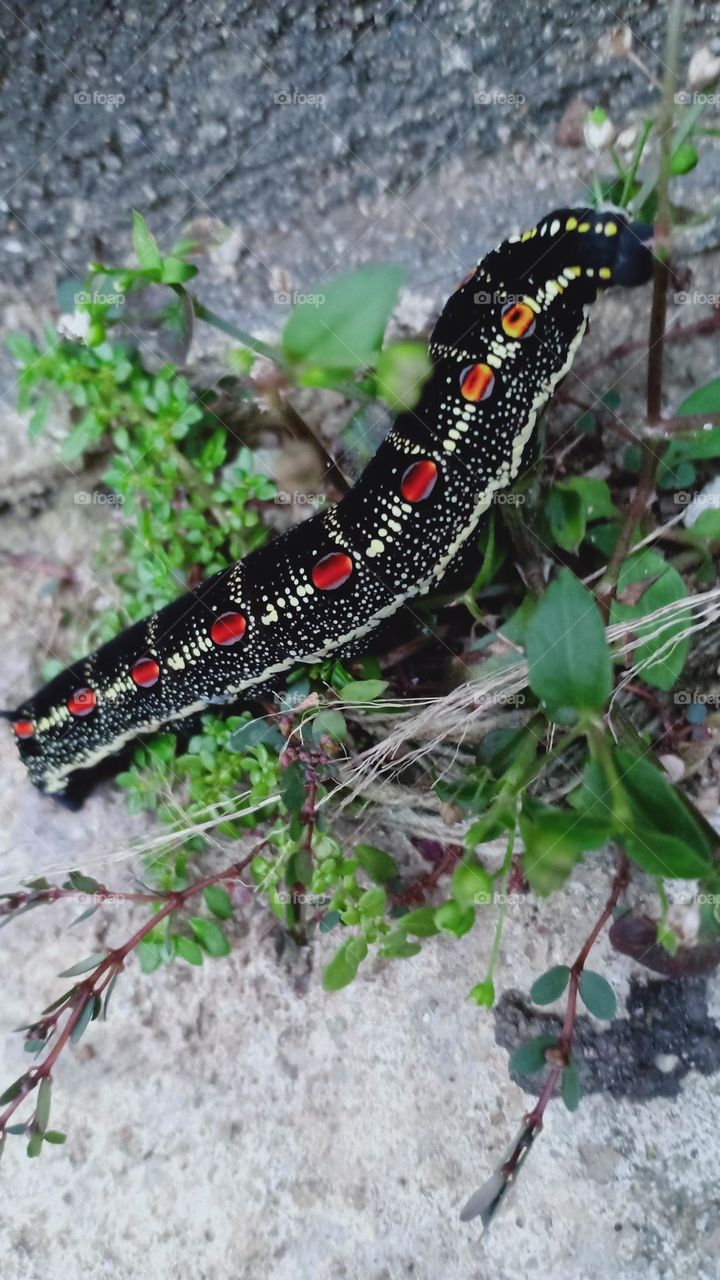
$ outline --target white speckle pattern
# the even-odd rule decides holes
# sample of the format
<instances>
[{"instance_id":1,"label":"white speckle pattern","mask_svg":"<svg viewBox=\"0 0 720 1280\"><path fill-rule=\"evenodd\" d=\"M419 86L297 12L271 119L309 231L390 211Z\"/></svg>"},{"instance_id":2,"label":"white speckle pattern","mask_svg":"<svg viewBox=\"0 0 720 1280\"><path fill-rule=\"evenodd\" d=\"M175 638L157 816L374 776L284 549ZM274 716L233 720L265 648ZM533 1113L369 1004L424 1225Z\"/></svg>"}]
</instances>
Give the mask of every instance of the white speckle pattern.
<instances>
[{"instance_id":1,"label":"white speckle pattern","mask_svg":"<svg viewBox=\"0 0 720 1280\"><path fill-rule=\"evenodd\" d=\"M95 653L68 668L12 713L20 721L31 721L35 732L17 743L31 780L48 793L63 793L79 771L90 770L137 736L180 721L213 703L257 695L298 664L363 651L369 635L409 599L437 586L459 549L474 535L496 492L517 481L539 414L571 363L586 327L588 309L599 288L610 283L623 239L625 252L650 253L635 237L624 236L621 217L584 210L560 210L493 250L448 300L430 341L433 371L414 410L403 413L353 489L337 506L328 508L203 583L150 618L135 624ZM399 495L402 479L412 462L433 464L437 479L425 499L410 504ZM519 341L504 334L501 321L509 299L522 302L536 317ZM460 375L469 365L491 367L485 398L473 401L460 393ZM247 628L232 644L213 644L208 636L214 619L240 612ZM139 688L129 676L134 663L151 653L161 674L153 685ZM71 716L65 703L78 687L94 690L96 705L89 715ZM312 584L312 569L324 561L340 566L336 582Z\"/></svg>"}]
</instances>

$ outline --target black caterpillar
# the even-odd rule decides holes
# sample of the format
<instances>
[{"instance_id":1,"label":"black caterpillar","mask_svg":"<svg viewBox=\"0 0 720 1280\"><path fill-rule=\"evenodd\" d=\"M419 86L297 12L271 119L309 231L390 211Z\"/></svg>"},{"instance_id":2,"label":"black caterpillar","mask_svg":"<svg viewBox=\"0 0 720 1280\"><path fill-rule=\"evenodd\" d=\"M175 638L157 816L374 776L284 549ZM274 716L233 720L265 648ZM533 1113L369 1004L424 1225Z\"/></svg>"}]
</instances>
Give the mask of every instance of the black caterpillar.
<instances>
[{"instance_id":1,"label":"black caterpillar","mask_svg":"<svg viewBox=\"0 0 720 1280\"><path fill-rule=\"evenodd\" d=\"M34 785L61 798L138 735L155 732L216 703L251 700L299 663L363 652L370 636L411 598L433 589L478 528L496 493L517 480L541 410L571 364L586 327L588 309L600 287L641 284L652 274L651 228L630 224L616 212L563 208L489 253L447 302L429 344L433 370L414 411L401 413L379 450L346 498L212 577L159 612L129 628L94 653L67 668L11 713L21 758Z\"/></svg>"}]
</instances>

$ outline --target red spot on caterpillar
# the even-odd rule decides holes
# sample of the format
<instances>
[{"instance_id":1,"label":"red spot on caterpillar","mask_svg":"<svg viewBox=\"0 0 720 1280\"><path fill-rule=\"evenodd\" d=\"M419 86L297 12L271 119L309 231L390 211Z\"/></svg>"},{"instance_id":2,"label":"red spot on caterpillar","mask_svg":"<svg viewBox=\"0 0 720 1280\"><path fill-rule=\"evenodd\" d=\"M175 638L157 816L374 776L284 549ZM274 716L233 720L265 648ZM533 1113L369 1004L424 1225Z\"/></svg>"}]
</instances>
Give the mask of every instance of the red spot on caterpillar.
<instances>
[{"instance_id":1,"label":"red spot on caterpillar","mask_svg":"<svg viewBox=\"0 0 720 1280\"><path fill-rule=\"evenodd\" d=\"M137 661L131 669L131 677L135 684L142 688L148 688L154 685L158 681L160 674L160 668L158 663L152 656L145 656Z\"/></svg>"},{"instance_id":2,"label":"red spot on caterpillar","mask_svg":"<svg viewBox=\"0 0 720 1280\"><path fill-rule=\"evenodd\" d=\"M501 317L501 325L506 335L515 339L523 338L531 335L535 328L536 318L533 309L525 303L509 303L503 309Z\"/></svg>"},{"instance_id":3,"label":"red spot on caterpillar","mask_svg":"<svg viewBox=\"0 0 720 1280\"><path fill-rule=\"evenodd\" d=\"M335 552L323 557L313 568L311 574L312 581L315 587L321 590L331 590L336 589L345 583L353 571L353 563L350 557L345 553Z\"/></svg>"},{"instance_id":4,"label":"red spot on caterpillar","mask_svg":"<svg viewBox=\"0 0 720 1280\"><path fill-rule=\"evenodd\" d=\"M210 629L210 636L214 643L223 646L229 646L238 642L245 633L247 625L246 618L238 612L228 612L219 616L213 623Z\"/></svg>"},{"instance_id":5,"label":"red spot on caterpillar","mask_svg":"<svg viewBox=\"0 0 720 1280\"><path fill-rule=\"evenodd\" d=\"M12 727L16 735L19 739L26 739L31 738L34 734L34 726L32 722L28 720L19 720L14 722Z\"/></svg>"},{"instance_id":6,"label":"red spot on caterpillar","mask_svg":"<svg viewBox=\"0 0 720 1280\"><path fill-rule=\"evenodd\" d=\"M401 480L400 490L403 498L410 503L417 503L427 498L431 493L436 483L437 477L437 465L430 460L423 460L411 465L404 473Z\"/></svg>"},{"instance_id":7,"label":"red spot on caterpillar","mask_svg":"<svg viewBox=\"0 0 720 1280\"><path fill-rule=\"evenodd\" d=\"M86 687L82 688L76 690L67 701L67 708L73 716L82 717L89 715L95 709L97 700L94 690Z\"/></svg>"},{"instance_id":8,"label":"red spot on caterpillar","mask_svg":"<svg viewBox=\"0 0 720 1280\"><path fill-rule=\"evenodd\" d=\"M460 375L460 390L462 395L466 400L476 403L488 398L494 389L495 377L492 369L487 364L478 363L464 368Z\"/></svg>"}]
</instances>

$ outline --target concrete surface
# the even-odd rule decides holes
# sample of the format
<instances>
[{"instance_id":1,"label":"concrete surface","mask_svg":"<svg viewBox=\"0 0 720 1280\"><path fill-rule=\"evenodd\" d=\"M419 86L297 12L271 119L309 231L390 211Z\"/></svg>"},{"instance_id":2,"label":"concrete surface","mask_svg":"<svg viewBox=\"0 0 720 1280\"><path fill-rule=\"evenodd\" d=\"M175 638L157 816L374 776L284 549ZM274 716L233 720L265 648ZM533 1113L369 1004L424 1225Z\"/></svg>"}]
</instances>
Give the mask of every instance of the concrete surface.
<instances>
[{"instance_id":1,"label":"concrete surface","mask_svg":"<svg viewBox=\"0 0 720 1280\"><path fill-rule=\"evenodd\" d=\"M577 875L560 906L523 900L511 911L498 986L504 994L497 1020L465 999L490 949L489 925L457 943L433 942L412 962L368 966L355 986L330 998L278 962L265 918L251 905L237 914L230 960L142 977L133 965L116 988L110 1019L64 1059L56 1076L53 1124L68 1131L68 1143L28 1162L17 1139L6 1152L0 1243L3 1280L63 1280L69 1271L101 1280L186 1273L200 1280L519 1280L530 1274L568 1280L714 1280L719 1248L715 1058L718 987L714 977L688 991L694 1030L667 1010L650 977L601 942L592 963L614 983L623 1013L615 1032L626 1056L613 1094L593 1090L572 1117L557 1102L507 1207L488 1236L458 1222L459 1209L506 1148L530 1099L508 1077L504 1012L545 968L573 957L606 893L609 863L599 856ZM662 47L663 6L508 3L360 4L340 10L321 5L196 3L139 6L43 3L2 7L4 97L0 308L5 329L38 329L56 314L55 287L96 253L122 258L129 248L129 209L141 208L166 245L198 217L228 232L203 265L200 290L209 304L262 333L277 330L287 312L273 297L363 261L400 260L408 268L398 325L419 328L483 249L555 205L580 199L594 167L586 151L555 144L557 121L575 94L605 104L620 124L647 106L650 92L641 72L604 55L597 41L617 20L629 21L650 66ZM58 420L41 448L27 446L25 425L12 409L12 367L5 358L1 419L0 704L36 683L39 656L69 650L65 610L103 601L88 559L109 512L72 501L88 474L57 462ZM94 865L147 830L106 786L75 816L50 806L26 786L6 734L0 735L1 891L38 870ZM58 970L130 929L122 910L69 931L72 907L36 913L0 933L0 1083L26 1065L13 1029L60 991ZM589 362L645 325L646 301L639 295L604 302L581 358ZM668 406L718 371L716 349L701 344L668 349ZM43 575L17 568L22 555L76 566L75 592L58 602ZM698 3L689 15L688 51L715 36L720 9ZM719 171L717 144L710 142L695 180L698 199L711 205ZM691 257L696 289L709 294L718 278L716 253ZM225 343L201 336L191 361L221 360ZM327 95L325 104L273 102L279 92ZM123 862L102 871L109 884L127 885L130 868ZM73 94L124 94L125 103L74 102ZM716 216L693 247L711 249L720 240ZM641 388L636 367L623 384L629 407ZM649 1060L661 1005L660 1061ZM316 974L334 943L327 938L316 955ZM682 309L683 322L704 314L702 303ZM489 105L472 101L477 91L496 94ZM520 106L497 97L523 94Z\"/></svg>"}]
</instances>

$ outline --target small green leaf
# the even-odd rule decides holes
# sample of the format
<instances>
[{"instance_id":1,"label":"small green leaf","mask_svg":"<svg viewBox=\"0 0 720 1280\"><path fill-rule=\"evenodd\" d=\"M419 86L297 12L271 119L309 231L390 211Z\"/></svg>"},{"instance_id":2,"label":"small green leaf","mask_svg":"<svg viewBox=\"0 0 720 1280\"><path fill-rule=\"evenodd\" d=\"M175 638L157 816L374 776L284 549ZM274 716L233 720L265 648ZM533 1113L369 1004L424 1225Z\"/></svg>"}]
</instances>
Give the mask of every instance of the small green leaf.
<instances>
[{"instance_id":1,"label":"small green leaf","mask_svg":"<svg viewBox=\"0 0 720 1280\"><path fill-rule=\"evenodd\" d=\"M525 647L529 668L529 683L534 693L543 701L551 715L560 723L570 723L582 712L598 712L603 709L612 687L612 665L602 619L593 596L568 569L564 569L544 594L528 624L525 636Z\"/></svg>"},{"instance_id":2,"label":"small green leaf","mask_svg":"<svg viewBox=\"0 0 720 1280\"><path fill-rule=\"evenodd\" d=\"M204 891L204 899L209 910L217 917L221 919L229 919L233 913L233 907L231 899L227 891L219 885L210 885Z\"/></svg>"},{"instance_id":3,"label":"small green leaf","mask_svg":"<svg viewBox=\"0 0 720 1280\"><path fill-rule=\"evenodd\" d=\"M103 1008L103 1020L107 1019L110 1000L111 997L119 976L119 970L113 976L107 987L105 994Z\"/></svg>"},{"instance_id":4,"label":"small green leaf","mask_svg":"<svg viewBox=\"0 0 720 1280\"><path fill-rule=\"evenodd\" d=\"M420 953L422 949L420 944L411 942L399 931L394 931L384 937L380 950L380 954L385 957L398 959L411 958Z\"/></svg>"},{"instance_id":5,"label":"small green leaf","mask_svg":"<svg viewBox=\"0 0 720 1280\"><path fill-rule=\"evenodd\" d=\"M198 267L171 256L162 260L160 280L165 284L183 283L198 274Z\"/></svg>"},{"instance_id":6,"label":"small green leaf","mask_svg":"<svg viewBox=\"0 0 720 1280\"><path fill-rule=\"evenodd\" d=\"M82 893L89 894L95 894L99 889L99 883L94 879L78 871L71 871L68 878L69 887L73 888Z\"/></svg>"},{"instance_id":7,"label":"small green leaf","mask_svg":"<svg viewBox=\"0 0 720 1280\"><path fill-rule=\"evenodd\" d=\"M342 701L352 703L366 703L374 701L388 688L388 682L380 679L369 679L357 681L353 680L346 683L338 692L338 696Z\"/></svg>"},{"instance_id":8,"label":"small green leaf","mask_svg":"<svg viewBox=\"0 0 720 1280\"><path fill-rule=\"evenodd\" d=\"M380 348L386 325L395 305L403 275L401 269L389 267L360 267L309 291L305 302L300 303L293 309L282 333L282 347L288 359L305 367L327 370L351 371L373 365Z\"/></svg>"},{"instance_id":9,"label":"small green leaf","mask_svg":"<svg viewBox=\"0 0 720 1280\"><path fill-rule=\"evenodd\" d=\"M336 910L327 911L320 921L319 926L319 932L324 933L332 931L340 922L340 913Z\"/></svg>"},{"instance_id":10,"label":"small green leaf","mask_svg":"<svg viewBox=\"0 0 720 1280\"><path fill-rule=\"evenodd\" d=\"M357 903L357 907L361 914L372 918L383 915L387 905L387 895L384 889L380 886L376 886L363 892Z\"/></svg>"},{"instance_id":11,"label":"small green leaf","mask_svg":"<svg viewBox=\"0 0 720 1280\"><path fill-rule=\"evenodd\" d=\"M44 1136L43 1133L33 1132L30 1137L27 1146L27 1156L30 1158L37 1158L42 1152Z\"/></svg>"},{"instance_id":12,"label":"small green leaf","mask_svg":"<svg viewBox=\"0 0 720 1280\"><path fill-rule=\"evenodd\" d=\"M198 966L202 965L204 960L204 952L197 942L183 935L175 935L174 940L174 947L176 954L187 962L193 965Z\"/></svg>"},{"instance_id":13,"label":"small green leaf","mask_svg":"<svg viewBox=\"0 0 720 1280\"><path fill-rule=\"evenodd\" d=\"M133 211L133 245L140 267L144 270L158 270L162 264L162 259L155 239L140 212Z\"/></svg>"},{"instance_id":14,"label":"small green leaf","mask_svg":"<svg viewBox=\"0 0 720 1280\"><path fill-rule=\"evenodd\" d=\"M43 1134L44 1141L54 1145L63 1145L66 1141L66 1134L59 1131L49 1130Z\"/></svg>"},{"instance_id":15,"label":"small green leaf","mask_svg":"<svg viewBox=\"0 0 720 1280\"><path fill-rule=\"evenodd\" d=\"M571 1112L577 1110L581 1099L581 1089L579 1073L575 1058L571 1057L562 1074L561 1087L561 1094L566 1107Z\"/></svg>"},{"instance_id":16,"label":"small green leaf","mask_svg":"<svg viewBox=\"0 0 720 1280\"><path fill-rule=\"evenodd\" d=\"M79 1017L73 1028L71 1035L71 1041L76 1044L81 1038L95 1011L95 1003L99 998L91 995L86 999Z\"/></svg>"},{"instance_id":17,"label":"small green leaf","mask_svg":"<svg viewBox=\"0 0 720 1280\"><path fill-rule=\"evenodd\" d=\"M530 991L531 998L534 1003L540 1005L546 1005L555 1001L565 992L570 976L570 968L565 965L558 965L551 968L538 978L533 984Z\"/></svg>"},{"instance_id":18,"label":"small green leaf","mask_svg":"<svg viewBox=\"0 0 720 1280\"><path fill-rule=\"evenodd\" d=\"M584 506L579 494L556 484L550 492L544 504L544 510L554 541L564 550L572 554L576 553L585 535L586 529L586 519Z\"/></svg>"},{"instance_id":19,"label":"small green leaf","mask_svg":"<svg viewBox=\"0 0 720 1280\"><path fill-rule=\"evenodd\" d=\"M328 709L319 712L312 720L312 735L315 742L320 742L322 738L327 737L339 742L343 741L347 735L347 727L344 717L340 711Z\"/></svg>"},{"instance_id":20,"label":"small green leaf","mask_svg":"<svg viewBox=\"0 0 720 1280\"><path fill-rule=\"evenodd\" d=\"M709 509L701 512L688 528L688 532L694 539L715 541L720 540L720 509Z\"/></svg>"},{"instance_id":21,"label":"small green leaf","mask_svg":"<svg viewBox=\"0 0 720 1280\"><path fill-rule=\"evenodd\" d=\"M523 871L533 892L545 896L559 889L564 883L584 851L601 847L613 830L608 817L587 818L573 810L554 808L525 795L519 821L520 830L525 848L523 856Z\"/></svg>"},{"instance_id":22,"label":"small green leaf","mask_svg":"<svg viewBox=\"0 0 720 1280\"><path fill-rule=\"evenodd\" d=\"M495 987L491 979L475 984L471 989L468 996L477 1004L481 1007L492 1007L495 1001Z\"/></svg>"},{"instance_id":23,"label":"small green leaf","mask_svg":"<svg viewBox=\"0 0 720 1280\"><path fill-rule=\"evenodd\" d=\"M0 1096L0 1106L3 1106L18 1097L24 1085L26 1077L23 1075L13 1082Z\"/></svg>"},{"instance_id":24,"label":"small green leaf","mask_svg":"<svg viewBox=\"0 0 720 1280\"><path fill-rule=\"evenodd\" d=\"M473 907L477 905L486 905L493 901L493 882L492 878L476 858L467 858L457 864L453 872L450 886L452 895L456 903L462 908Z\"/></svg>"},{"instance_id":25,"label":"small green leaf","mask_svg":"<svg viewBox=\"0 0 720 1280\"><path fill-rule=\"evenodd\" d=\"M295 761L285 768L281 768L279 774L279 789L284 804L290 813L300 813L305 800L305 775L299 761Z\"/></svg>"},{"instance_id":26,"label":"small green leaf","mask_svg":"<svg viewBox=\"0 0 720 1280\"><path fill-rule=\"evenodd\" d=\"M576 476L556 483L555 487L567 492L574 492L581 498L586 518L588 522L604 518L612 519L617 517L618 513L613 501L610 489L605 481L590 476Z\"/></svg>"},{"instance_id":27,"label":"small green leaf","mask_svg":"<svg viewBox=\"0 0 720 1280\"><path fill-rule=\"evenodd\" d=\"M75 986L68 991L64 993L49 1005L42 1010L43 1015L53 1012L69 1000L76 990Z\"/></svg>"},{"instance_id":28,"label":"small green leaf","mask_svg":"<svg viewBox=\"0 0 720 1280\"><path fill-rule=\"evenodd\" d=\"M617 591L618 599L612 600L610 623L638 621L638 626L633 629L637 639L632 661L642 665L641 677L645 682L664 690L670 689L680 675L689 650L689 636L686 634L691 620L690 610L678 610L670 625L666 619L660 629L656 620L643 625L639 620L659 609L686 599L687 587L679 571L667 564L660 553L651 548L643 548L626 559L621 569ZM623 603L623 593L637 592L639 588L643 591L634 603ZM655 654L676 638L676 646L655 659ZM648 586L642 589L641 584L647 581Z\"/></svg>"},{"instance_id":29,"label":"small green leaf","mask_svg":"<svg viewBox=\"0 0 720 1280\"><path fill-rule=\"evenodd\" d=\"M673 152L670 159L670 172L672 176L677 176L686 174L696 167L699 158L697 150L693 144L689 142L685 142L678 146Z\"/></svg>"},{"instance_id":30,"label":"small green leaf","mask_svg":"<svg viewBox=\"0 0 720 1280\"><path fill-rule=\"evenodd\" d=\"M664 773L648 760L636 756L628 750L616 749L615 756L620 774L620 782L629 802L633 821L632 828L618 833L630 858L650 874L666 878L690 879L710 877L714 871L714 851L704 831L680 795Z\"/></svg>"},{"instance_id":31,"label":"small green leaf","mask_svg":"<svg viewBox=\"0 0 720 1280\"><path fill-rule=\"evenodd\" d=\"M475 909L471 906L462 908L453 898L442 904L434 911L434 920L439 931L459 938L468 932L473 926L475 922Z\"/></svg>"},{"instance_id":32,"label":"small green leaf","mask_svg":"<svg viewBox=\"0 0 720 1280\"><path fill-rule=\"evenodd\" d=\"M360 865L370 879L380 884L387 883L397 875L397 865L394 859L387 852L368 845L362 844L355 847L355 855Z\"/></svg>"},{"instance_id":33,"label":"small green leaf","mask_svg":"<svg viewBox=\"0 0 720 1280\"><path fill-rule=\"evenodd\" d=\"M77 963L69 968L61 972L58 976L67 977L80 975L96 968L107 956L107 952L98 952Z\"/></svg>"},{"instance_id":34,"label":"small green leaf","mask_svg":"<svg viewBox=\"0 0 720 1280\"><path fill-rule=\"evenodd\" d=\"M531 1075L542 1069L546 1063L546 1050L557 1044L557 1036L546 1034L542 1034L524 1043L512 1054L509 1064L510 1071L522 1076Z\"/></svg>"},{"instance_id":35,"label":"small green leaf","mask_svg":"<svg viewBox=\"0 0 720 1280\"><path fill-rule=\"evenodd\" d=\"M343 943L325 968L323 975L323 989L328 992L338 990L350 984L356 976L359 965L366 957L368 948L364 939L360 937L354 937Z\"/></svg>"},{"instance_id":36,"label":"small green leaf","mask_svg":"<svg viewBox=\"0 0 720 1280\"><path fill-rule=\"evenodd\" d=\"M162 956L159 945L147 939L143 939L137 947L137 954L141 970L144 974L148 975L156 971L163 964Z\"/></svg>"},{"instance_id":37,"label":"small green leaf","mask_svg":"<svg viewBox=\"0 0 720 1280\"><path fill-rule=\"evenodd\" d=\"M698 414L708 414L720 412L720 376L696 389L682 402L677 411L678 416L686 416Z\"/></svg>"},{"instance_id":38,"label":"small green leaf","mask_svg":"<svg viewBox=\"0 0 720 1280\"><path fill-rule=\"evenodd\" d=\"M665 923L659 921L657 927L657 943L672 956L676 954L679 947L679 940L677 934Z\"/></svg>"},{"instance_id":39,"label":"small green leaf","mask_svg":"<svg viewBox=\"0 0 720 1280\"><path fill-rule=\"evenodd\" d=\"M413 409L419 400L424 386L432 371L432 365L425 344L417 342L399 342L388 345L381 353L376 368L376 384L379 395L396 413Z\"/></svg>"},{"instance_id":40,"label":"small green leaf","mask_svg":"<svg viewBox=\"0 0 720 1280\"><path fill-rule=\"evenodd\" d=\"M46 1131L48 1125L50 1112L52 1093L52 1087L47 1077L43 1077L40 1082L38 1089L37 1101L35 1115L35 1125L38 1131L42 1134Z\"/></svg>"},{"instance_id":41,"label":"small green leaf","mask_svg":"<svg viewBox=\"0 0 720 1280\"><path fill-rule=\"evenodd\" d=\"M203 948L211 957L222 957L230 954L231 949L230 944L224 933L214 921L194 917L189 920L190 926L198 941Z\"/></svg>"},{"instance_id":42,"label":"small green leaf","mask_svg":"<svg viewBox=\"0 0 720 1280\"><path fill-rule=\"evenodd\" d=\"M397 927L404 932L417 937L428 937L436 935L439 930L435 918L435 909L430 907L423 907L409 912L397 920Z\"/></svg>"},{"instance_id":43,"label":"small green leaf","mask_svg":"<svg viewBox=\"0 0 720 1280\"><path fill-rule=\"evenodd\" d=\"M284 739L278 728L268 718L257 718L249 721L234 731L227 740L226 749L232 753L243 754L253 747L262 744L280 749L284 744Z\"/></svg>"},{"instance_id":44,"label":"small green leaf","mask_svg":"<svg viewBox=\"0 0 720 1280\"><path fill-rule=\"evenodd\" d=\"M596 972L589 970L584 970L580 976L579 985L579 993L589 1012L599 1019L611 1020L615 1017L617 1010L617 1004L614 991L606 979Z\"/></svg>"}]
</instances>

